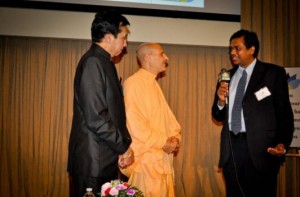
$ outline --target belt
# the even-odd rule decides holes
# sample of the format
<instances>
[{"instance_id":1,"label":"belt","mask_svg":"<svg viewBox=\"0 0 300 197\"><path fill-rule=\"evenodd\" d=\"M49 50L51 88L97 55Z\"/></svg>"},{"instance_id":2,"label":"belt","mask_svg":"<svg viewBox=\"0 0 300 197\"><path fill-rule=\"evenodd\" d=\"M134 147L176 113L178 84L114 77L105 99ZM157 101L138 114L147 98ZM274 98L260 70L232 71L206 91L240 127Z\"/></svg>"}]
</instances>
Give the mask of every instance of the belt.
<instances>
[{"instance_id":1,"label":"belt","mask_svg":"<svg viewBox=\"0 0 300 197\"><path fill-rule=\"evenodd\" d=\"M232 138L246 138L247 137L247 133L245 132L240 132L236 134L235 134L231 131L229 131Z\"/></svg>"}]
</instances>

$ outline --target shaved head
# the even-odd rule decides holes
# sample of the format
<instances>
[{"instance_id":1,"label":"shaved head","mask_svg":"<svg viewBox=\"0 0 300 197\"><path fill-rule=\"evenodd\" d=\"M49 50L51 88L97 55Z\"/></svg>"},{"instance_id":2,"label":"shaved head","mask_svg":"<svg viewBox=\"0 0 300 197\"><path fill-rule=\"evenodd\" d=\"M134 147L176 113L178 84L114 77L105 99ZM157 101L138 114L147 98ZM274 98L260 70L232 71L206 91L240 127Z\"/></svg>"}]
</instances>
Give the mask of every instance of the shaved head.
<instances>
[{"instance_id":1,"label":"shaved head","mask_svg":"<svg viewBox=\"0 0 300 197\"><path fill-rule=\"evenodd\" d=\"M146 56L151 54L156 50L159 48L161 48L160 44L156 43L142 43L138 48L136 52L137 56L137 59L140 66L143 67L144 63L145 65L145 60Z\"/></svg>"},{"instance_id":2,"label":"shaved head","mask_svg":"<svg viewBox=\"0 0 300 197\"><path fill-rule=\"evenodd\" d=\"M142 43L138 48L136 52L137 56L138 63L140 67L156 75L160 73L165 71L168 65L168 58L163 49L161 45L157 43Z\"/></svg>"}]
</instances>

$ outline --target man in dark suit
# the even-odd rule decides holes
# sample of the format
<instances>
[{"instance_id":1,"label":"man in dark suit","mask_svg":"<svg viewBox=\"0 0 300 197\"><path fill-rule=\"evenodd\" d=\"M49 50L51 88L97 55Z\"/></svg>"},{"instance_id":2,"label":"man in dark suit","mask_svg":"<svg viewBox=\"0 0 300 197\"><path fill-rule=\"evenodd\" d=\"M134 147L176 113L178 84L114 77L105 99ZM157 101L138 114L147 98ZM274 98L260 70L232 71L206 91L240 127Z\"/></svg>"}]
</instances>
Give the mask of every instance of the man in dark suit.
<instances>
[{"instance_id":1,"label":"man in dark suit","mask_svg":"<svg viewBox=\"0 0 300 197\"><path fill-rule=\"evenodd\" d=\"M231 78L230 84L227 82L218 82L214 102L212 108L212 115L215 120L223 122L223 126L221 134L221 149L219 165L222 169L226 184L226 192L227 196L234 197L244 196L249 197L255 196L276 197L277 185L277 176L281 162L283 162L285 153L289 147L292 139L294 129L293 114L289 100L288 87L284 68L271 64L262 62L257 59L259 48L259 42L256 33L245 30L240 30L232 35L230 39L229 53L231 60L235 67L229 71Z\"/></svg>"},{"instance_id":2,"label":"man in dark suit","mask_svg":"<svg viewBox=\"0 0 300 197\"><path fill-rule=\"evenodd\" d=\"M96 14L91 27L92 39L93 42L90 48L82 57L77 67L74 82L74 90L73 117L72 128L70 136L69 145L68 171L72 177L74 187L76 196L83 197L86 188L92 188L94 193L99 193L102 184L117 178L118 172L118 164L122 169L133 162L133 152L129 147L131 143L131 138L127 129L126 124L125 110L121 85L119 81L115 66L112 61L113 57L120 55L122 51L127 45L127 37L129 33L128 27L129 23L125 17L116 12L110 11Z\"/></svg>"}]
</instances>

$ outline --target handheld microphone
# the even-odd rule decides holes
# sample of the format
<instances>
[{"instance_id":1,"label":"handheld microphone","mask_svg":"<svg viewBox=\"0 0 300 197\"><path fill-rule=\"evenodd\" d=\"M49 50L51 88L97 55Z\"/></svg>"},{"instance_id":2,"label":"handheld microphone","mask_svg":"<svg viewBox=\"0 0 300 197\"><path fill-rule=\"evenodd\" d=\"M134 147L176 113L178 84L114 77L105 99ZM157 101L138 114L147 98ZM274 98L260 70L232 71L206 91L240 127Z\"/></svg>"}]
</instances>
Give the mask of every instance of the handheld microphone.
<instances>
[{"instance_id":1,"label":"handheld microphone","mask_svg":"<svg viewBox=\"0 0 300 197\"><path fill-rule=\"evenodd\" d=\"M222 68L219 75L219 82L225 82L229 84L230 82L230 73L224 68ZM226 94L225 97L225 103L227 106L228 102L228 94Z\"/></svg>"}]
</instances>

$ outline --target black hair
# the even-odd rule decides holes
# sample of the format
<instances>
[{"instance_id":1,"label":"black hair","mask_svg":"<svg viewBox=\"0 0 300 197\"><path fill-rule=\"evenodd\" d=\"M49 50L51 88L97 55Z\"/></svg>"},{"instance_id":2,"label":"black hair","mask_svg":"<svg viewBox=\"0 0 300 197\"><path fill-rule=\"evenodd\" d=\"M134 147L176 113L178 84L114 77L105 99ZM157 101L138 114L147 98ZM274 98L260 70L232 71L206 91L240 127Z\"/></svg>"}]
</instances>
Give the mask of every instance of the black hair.
<instances>
[{"instance_id":1,"label":"black hair","mask_svg":"<svg viewBox=\"0 0 300 197\"><path fill-rule=\"evenodd\" d=\"M253 56L256 58L258 56L259 48L259 41L256 33L247 30L241 29L233 34L230 38L230 43L233 39L243 37L244 39L244 43L247 49L251 48L253 45L255 48L255 50Z\"/></svg>"},{"instance_id":2,"label":"black hair","mask_svg":"<svg viewBox=\"0 0 300 197\"><path fill-rule=\"evenodd\" d=\"M101 42L102 38L107 34L112 34L116 38L118 34L119 32L120 34L120 27L130 25L130 24L126 17L125 17L116 11L114 10L110 10L101 12L95 14L95 17L92 23L91 31L92 41L95 42Z\"/></svg>"}]
</instances>

